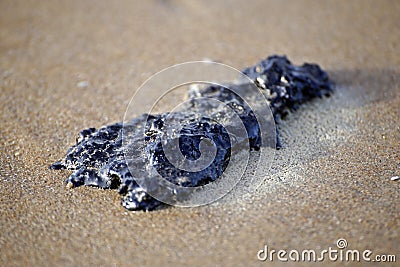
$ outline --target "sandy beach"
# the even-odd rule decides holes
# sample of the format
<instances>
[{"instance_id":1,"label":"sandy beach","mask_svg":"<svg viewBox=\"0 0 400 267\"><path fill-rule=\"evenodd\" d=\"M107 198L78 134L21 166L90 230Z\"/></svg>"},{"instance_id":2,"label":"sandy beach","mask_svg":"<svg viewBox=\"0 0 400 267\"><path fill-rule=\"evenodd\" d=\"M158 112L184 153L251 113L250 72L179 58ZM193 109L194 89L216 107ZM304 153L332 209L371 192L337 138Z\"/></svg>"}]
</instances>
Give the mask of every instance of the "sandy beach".
<instances>
[{"instance_id":1,"label":"sandy beach","mask_svg":"<svg viewBox=\"0 0 400 267\"><path fill-rule=\"evenodd\" d=\"M371 250L373 255L396 255L397 265L400 260L400 180L390 179L400 174L400 1L231 1L227 4L220 1L18 1L0 2L0 229L0 266L264 266L268 265L283 266L299 265L292 261L259 261L256 254L267 245L271 249L300 250L337 248L337 239L346 239L348 249ZM242 196L240 188L214 204L195 208L169 207L151 212L129 212L121 206L117 191L85 187L67 189L64 183L70 172L49 170L49 165L63 158L80 130L121 121L131 97L141 84L154 73L174 64L195 60L210 59L241 69L273 54L287 55L293 63L314 62L326 70L335 83L336 92L329 98L316 99L293 113L280 125L284 147L275 153L274 170L261 170L264 181L254 194ZM344 261L324 259L323 265L342 266ZM371 266L396 266L394 262L380 263L372 261ZM364 266L366 261L345 263L351 266Z\"/></svg>"}]
</instances>

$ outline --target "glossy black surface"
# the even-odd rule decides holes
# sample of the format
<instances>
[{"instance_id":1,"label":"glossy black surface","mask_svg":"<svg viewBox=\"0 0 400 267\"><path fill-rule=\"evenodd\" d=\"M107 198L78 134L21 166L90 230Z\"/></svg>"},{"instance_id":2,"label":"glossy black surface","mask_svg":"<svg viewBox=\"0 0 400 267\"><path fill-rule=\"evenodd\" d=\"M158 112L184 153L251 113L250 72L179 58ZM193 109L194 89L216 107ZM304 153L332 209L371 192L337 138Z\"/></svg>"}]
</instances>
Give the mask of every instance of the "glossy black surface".
<instances>
[{"instance_id":1,"label":"glossy black surface","mask_svg":"<svg viewBox=\"0 0 400 267\"><path fill-rule=\"evenodd\" d=\"M174 184L189 187L203 185L216 180L224 171L229 161L231 154L231 143L226 129L209 116L200 114L214 114L221 113L221 109L217 106L210 104L204 105L193 101L190 112L180 112L151 115L143 115L132 120L124 126L132 132L130 139L124 143L122 139L123 131L123 123L118 123L106 126L99 129L89 128L80 132L76 144L69 149L64 160L51 165L51 169L66 169L74 171L66 181L68 185L74 187L82 185L97 186L102 188L117 189L122 196L122 205L129 210L153 210L162 203L150 196L137 184L128 167L124 157L124 146L134 145L139 149L144 151L143 158L134 159L140 163L154 167L161 176ZM254 66L244 69L243 73L249 76L266 97L276 122L280 122L280 118L286 116L288 110L296 110L301 104L316 97L320 97L332 91L332 86L326 73L317 65L307 63L301 66L295 66L284 56L271 56ZM217 149L216 157L208 167L198 172L188 172L174 167L165 156L162 145L162 137L167 134L164 130L163 125L168 115L181 122L182 128L179 133L179 144L181 153L189 160L195 160L200 157L199 143L204 138L212 141ZM209 97L219 100L233 109L241 119L246 129L250 149L259 149L262 144L259 126L253 112L238 95L223 87L217 86L210 86L197 91L188 93L191 99L197 96ZM222 114L228 125L235 127L231 114ZM247 85L236 85L232 84L226 87L234 87L240 90L245 90ZM276 147L280 149L281 145L278 132ZM139 126L145 124L145 129Z\"/></svg>"}]
</instances>

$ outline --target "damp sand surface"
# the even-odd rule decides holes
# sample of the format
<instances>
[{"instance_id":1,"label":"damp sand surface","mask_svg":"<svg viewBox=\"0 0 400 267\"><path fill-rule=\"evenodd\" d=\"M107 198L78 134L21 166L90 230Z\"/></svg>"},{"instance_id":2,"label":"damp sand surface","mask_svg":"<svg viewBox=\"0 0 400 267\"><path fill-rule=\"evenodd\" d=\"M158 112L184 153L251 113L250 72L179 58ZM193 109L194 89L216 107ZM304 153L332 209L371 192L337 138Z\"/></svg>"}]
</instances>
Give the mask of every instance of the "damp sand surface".
<instances>
[{"instance_id":1,"label":"damp sand surface","mask_svg":"<svg viewBox=\"0 0 400 267\"><path fill-rule=\"evenodd\" d=\"M274 249L328 249L340 238L345 238L350 249L370 249L376 254L396 254L399 261L400 225L400 182L390 178L400 174L400 34L400 4L394 1L290 1L286 3L279 1L234 1L228 5L211 1L111 1L94 3L77 1L1 1L0 6L0 191L0 266L183 266L250 266L267 264L257 261L257 252L266 245ZM151 75L165 67L181 62L207 58L228 64L239 69L253 64L270 54L286 54L296 65L306 61L320 63L336 83L336 93L330 97L313 101L291 114L280 126L284 148L276 152L272 169L257 172L265 179L255 193L248 195L239 189L213 205L194 208L167 208L154 212L127 212L120 204L120 197L116 191L84 187L66 190L64 181L69 174L49 170L48 165L62 158L80 130L89 127L97 127L122 120L127 106L135 90ZM330 262L338 267L341 262Z\"/></svg>"}]
</instances>

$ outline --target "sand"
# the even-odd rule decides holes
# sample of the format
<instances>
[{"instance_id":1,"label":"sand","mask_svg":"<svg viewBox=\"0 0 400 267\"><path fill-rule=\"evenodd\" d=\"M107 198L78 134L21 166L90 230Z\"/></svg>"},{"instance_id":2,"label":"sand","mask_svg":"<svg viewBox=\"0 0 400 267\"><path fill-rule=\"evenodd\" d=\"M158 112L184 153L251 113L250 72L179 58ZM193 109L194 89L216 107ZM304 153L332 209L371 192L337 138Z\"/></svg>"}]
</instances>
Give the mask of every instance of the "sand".
<instances>
[{"instance_id":1,"label":"sand","mask_svg":"<svg viewBox=\"0 0 400 267\"><path fill-rule=\"evenodd\" d=\"M389 179L400 174L400 3L395 1L233 1L228 4L214 1L102 1L97 3L86 1L0 1L0 191L0 266L252 266L269 264L257 260L257 252L266 245L274 249L335 249L338 238L346 238L349 249L370 249L375 254L396 254L399 262L400 224L400 182ZM286 54L295 63L318 62L337 83L337 92L329 98L319 99L291 114L281 126L284 148L275 154L274 170L261 170L265 180L254 194L242 196L240 189L215 204L194 208L167 208L154 212L128 212L120 204L120 196L114 191L84 187L68 190L63 183L69 173L49 170L48 165L62 158L67 148L73 144L78 131L87 127L97 127L122 120L126 107L135 90L152 74L172 64L207 58L225 63L239 69L253 64L270 54ZM325 260L324 264L341 266L342 262ZM291 266L293 262L284 263L274 260L275 265Z\"/></svg>"}]
</instances>

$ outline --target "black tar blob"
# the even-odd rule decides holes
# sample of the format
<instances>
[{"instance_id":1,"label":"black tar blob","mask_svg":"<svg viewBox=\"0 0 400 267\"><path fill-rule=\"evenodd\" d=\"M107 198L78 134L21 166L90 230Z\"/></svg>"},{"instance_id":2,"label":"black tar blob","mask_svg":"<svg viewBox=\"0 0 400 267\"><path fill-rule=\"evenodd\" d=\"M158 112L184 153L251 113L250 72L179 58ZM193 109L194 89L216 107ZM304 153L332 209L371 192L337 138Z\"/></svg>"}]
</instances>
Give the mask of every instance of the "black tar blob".
<instances>
[{"instance_id":1,"label":"black tar blob","mask_svg":"<svg viewBox=\"0 0 400 267\"><path fill-rule=\"evenodd\" d=\"M130 121L125 127L129 127L133 133L129 142L144 151L142 159L136 159L153 166L162 177L177 185L193 187L203 185L216 180L224 171L229 161L231 154L231 144L228 133L223 126L206 116L197 116L192 112L177 112L154 115L143 115ZM116 123L99 129L89 128L80 132L76 144L68 150L65 159L50 166L51 169L65 169L74 171L65 182L72 187L86 185L118 190L122 197L122 205L129 210L152 210L162 204L144 191L136 182L131 174L125 161L122 137L123 127L122 123ZM243 70L264 94L272 111L275 122L279 123L281 119L287 115L289 110L295 110L302 104L316 97L321 97L332 92L332 86L327 74L317 65L307 63L301 66L294 66L285 56L271 56L256 65ZM172 116L180 121L182 128L179 134L179 145L182 153L188 160L195 160L200 156L199 143L204 138L212 140L217 149L216 157L208 167L198 172L189 172L175 168L168 160L164 154L161 137L166 134L163 130L163 125L167 116ZM251 149L259 150L262 143L259 126L253 112L238 95L223 87L217 86L210 86L195 92L189 92L190 97L200 96L213 98L223 102L237 112L247 131L247 137ZM200 105L193 104L193 109L201 113L201 109L207 108ZM281 146L278 133L277 148ZM209 115L209 111L218 107L207 107ZM145 130L137 125L146 125Z\"/></svg>"}]
</instances>

